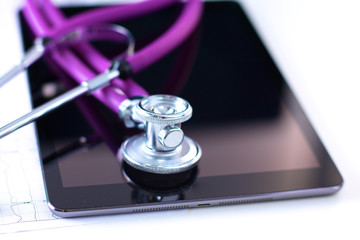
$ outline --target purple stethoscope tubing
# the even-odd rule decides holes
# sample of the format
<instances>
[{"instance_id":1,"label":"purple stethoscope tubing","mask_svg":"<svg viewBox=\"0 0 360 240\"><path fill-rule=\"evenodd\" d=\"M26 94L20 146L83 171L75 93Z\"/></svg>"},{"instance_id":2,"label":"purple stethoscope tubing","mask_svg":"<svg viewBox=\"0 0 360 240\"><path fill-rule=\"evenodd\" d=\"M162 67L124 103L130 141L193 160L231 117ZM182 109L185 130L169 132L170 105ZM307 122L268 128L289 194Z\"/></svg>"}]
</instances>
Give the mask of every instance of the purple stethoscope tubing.
<instances>
[{"instance_id":1,"label":"purple stethoscope tubing","mask_svg":"<svg viewBox=\"0 0 360 240\"><path fill-rule=\"evenodd\" d=\"M144 2L100 8L82 13L68 19L64 17L59 9L58 9L48 0L37 1L33 0L26 0L26 4L23 9L25 17L36 37L46 37L53 38L58 37L76 28L101 22L119 21L137 17L155 11L162 9L175 3L180 2L179 0L149 0ZM137 73L148 67L166 55L182 43L192 32L199 22L202 10L202 4L201 0L187 0L184 4L181 14L173 25L157 39L133 55L126 57L126 60L131 66L133 73ZM55 51L52 55L55 62L76 81L80 83L87 81L109 68L111 61L107 59L89 45L85 43L77 44L77 51L82 57L82 60L78 57L69 49L63 49ZM147 95L146 91L130 79L123 80L118 78L112 81L110 86L97 90L93 94L108 107L117 113L118 108L122 101L129 97L140 95ZM120 89L124 94L118 93Z\"/></svg>"}]
</instances>

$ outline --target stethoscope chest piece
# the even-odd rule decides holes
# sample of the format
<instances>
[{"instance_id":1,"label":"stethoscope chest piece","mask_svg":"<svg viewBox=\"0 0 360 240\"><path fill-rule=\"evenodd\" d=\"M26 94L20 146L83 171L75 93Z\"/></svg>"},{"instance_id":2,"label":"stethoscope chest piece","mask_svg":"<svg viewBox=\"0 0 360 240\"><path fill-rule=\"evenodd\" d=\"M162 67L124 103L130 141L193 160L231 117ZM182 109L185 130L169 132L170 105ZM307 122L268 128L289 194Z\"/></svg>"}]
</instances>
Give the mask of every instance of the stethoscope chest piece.
<instances>
[{"instance_id":1,"label":"stethoscope chest piece","mask_svg":"<svg viewBox=\"0 0 360 240\"><path fill-rule=\"evenodd\" d=\"M201 156L201 149L197 143L191 139L185 136L181 128L181 123L186 121L192 117L192 109L189 103L183 99L178 97L167 95L154 95L143 99L136 104L132 109L132 118L136 119L145 130L145 134L136 135L126 140L122 145L118 154L120 159L122 159L131 166L137 169L148 172L160 174L171 174L186 171L196 166Z\"/></svg>"}]
</instances>

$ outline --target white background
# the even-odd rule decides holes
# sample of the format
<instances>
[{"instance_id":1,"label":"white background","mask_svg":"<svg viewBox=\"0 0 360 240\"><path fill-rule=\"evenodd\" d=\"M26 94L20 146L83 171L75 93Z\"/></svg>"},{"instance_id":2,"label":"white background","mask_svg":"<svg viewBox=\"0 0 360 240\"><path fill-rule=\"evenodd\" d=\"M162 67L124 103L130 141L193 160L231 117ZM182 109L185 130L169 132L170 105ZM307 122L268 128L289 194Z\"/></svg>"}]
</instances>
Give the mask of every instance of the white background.
<instances>
[{"instance_id":1,"label":"white background","mask_svg":"<svg viewBox=\"0 0 360 240\"><path fill-rule=\"evenodd\" d=\"M221 207L110 216L89 218L85 221L81 219L71 219L67 221L82 224L72 227L61 227L38 231L29 231L4 235L10 239L30 237L56 236L62 238L66 236L87 237L110 237L124 239L131 236L135 238L196 238L253 238L281 238L285 239L322 238L358 238L360 206L360 154L359 150L360 120L359 106L360 102L360 27L360 1L348 0L242 0L243 5L277 64L297 96L344 177L345 185L339 193L333 196ZM16 38L18 29L15 20L15 8L19 1L0 1L0 23L2 31L0 41L0 73L11 66L21 57L21 48L12 49L20 45L20 41ZM7 92L16 91L19 97L26 93L26 85L20 86L11 83L7 88ZM0 105L16 104L16 97L4 99L4 91L0 91ZM0 123L8 122L11 108L0 114ZM24 102L21 106L29 107L29 103Z\"/></svg>"}]
</instances>

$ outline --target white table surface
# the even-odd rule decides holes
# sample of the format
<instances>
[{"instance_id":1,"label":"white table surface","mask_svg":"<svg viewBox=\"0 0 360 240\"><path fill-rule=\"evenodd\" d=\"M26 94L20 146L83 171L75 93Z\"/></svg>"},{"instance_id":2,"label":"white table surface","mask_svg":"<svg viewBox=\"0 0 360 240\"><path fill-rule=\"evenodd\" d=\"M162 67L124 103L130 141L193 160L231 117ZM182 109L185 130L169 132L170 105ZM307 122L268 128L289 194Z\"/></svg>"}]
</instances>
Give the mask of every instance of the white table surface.
<instances>
[{"instance_id":1,"label":"white table surface","mask_svg":"<svg viewBox=\"0 0 360 240\"><path fill-rule=\"evenodd\" d=\"M360 1L352 0L296 0L241 0L242 3L280 69L294 91L345 179L345 185L340 192L332 196L219 207L97 217L90 217L81 225L54 228L38 231L26 231L0 236L1 239L9 239L33 237L67 237L74 236L84 238L111 237L121 239L126 237L143 238L184 238L191 239L197 237L204 239L226 238L251 239L269 238L298 239L318 237L322 239L349 238L358 238L360 207L360 153L359 148L360 124L360 90ZM19 40L6 38L7 34L15 34L10 22L15 20L14 10L19 1L0 1L0 23L2 30L0 41L0 56L1 70L8 68L16 62L21 53L21 49L8 49L5 44L20 44ZM82 223L83 218L67 220L74 223ZM9 91L26 91L26 87L19 90L8 86ZM0 97L0 105L8 104ZM7 114L1 113L2 119Z\"/></svg>"}]
</instances>

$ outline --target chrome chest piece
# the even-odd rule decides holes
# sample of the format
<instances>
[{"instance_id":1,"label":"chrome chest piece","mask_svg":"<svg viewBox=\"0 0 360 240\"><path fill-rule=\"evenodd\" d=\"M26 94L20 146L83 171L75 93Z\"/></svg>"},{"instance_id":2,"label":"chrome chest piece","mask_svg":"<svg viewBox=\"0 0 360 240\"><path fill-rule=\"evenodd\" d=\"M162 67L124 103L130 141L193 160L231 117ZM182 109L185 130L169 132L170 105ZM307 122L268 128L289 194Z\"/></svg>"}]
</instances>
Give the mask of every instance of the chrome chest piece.
<instances>
[{"instance_id":1,"label":"chrome chest piece","mask_svg":"<svg viewBox=\"0 0 360 240\"><path fill-rule=\"evenodd\" d=\"M160 174L171 174L186 171L194 167L201 157L201 150L198 144L190 138L186 137L181 129L181 123L190 119L192 115L192 108L188 102L181 98L168 95L154 95L143 99L127 100L120 106L120 115L124 120L125 126L132 127L136 125L140 128L144 129L145 134L136 135L126 140L122 145L118 154L120 159L122 159L131 166L137 169L148 172Z\"/></svg>"}]
</instances>

